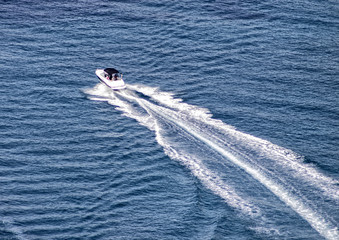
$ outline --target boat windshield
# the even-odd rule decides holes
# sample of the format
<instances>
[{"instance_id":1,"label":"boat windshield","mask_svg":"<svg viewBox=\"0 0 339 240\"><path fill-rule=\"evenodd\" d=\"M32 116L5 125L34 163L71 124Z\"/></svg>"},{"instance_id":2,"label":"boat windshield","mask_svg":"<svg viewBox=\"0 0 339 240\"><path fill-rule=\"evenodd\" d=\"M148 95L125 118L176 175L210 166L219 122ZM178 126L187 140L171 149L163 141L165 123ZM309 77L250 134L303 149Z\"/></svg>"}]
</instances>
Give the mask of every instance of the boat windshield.
<instances>
[{"instance_id":1,"label":"boat windshield","mask_svg":"<svg viewBox=\"0 0 339 240\"><path fill-rule=\"evenodd\" d=\"M120 73L116 73L112 76L112 80L120 80L122 78L122 74Z\"/></svg>"},{"instance_id":2,"label":"boat windshield","mask_svg":"<svg viewBox=\"0 0 339 240\"><path fill-rule=\"evenodd\" d=\"M104 76L106 79L113 80L118 80L122 79L122 74L120 73L108 74L110 73L104 72Z\"/></svg>"}]
</instances>

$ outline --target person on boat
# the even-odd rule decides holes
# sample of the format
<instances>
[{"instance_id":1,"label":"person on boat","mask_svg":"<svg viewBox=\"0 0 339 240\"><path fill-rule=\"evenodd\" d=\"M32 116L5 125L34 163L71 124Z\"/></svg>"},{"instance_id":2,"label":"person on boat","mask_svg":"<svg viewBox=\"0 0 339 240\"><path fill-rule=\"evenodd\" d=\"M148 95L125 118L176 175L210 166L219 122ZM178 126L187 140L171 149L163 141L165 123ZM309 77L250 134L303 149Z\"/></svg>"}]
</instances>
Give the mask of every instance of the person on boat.
<instances>
[{"instance_id":1,"label":"person on boat","mask_svg":"<svg viewBox=\"0 0 339 240\"><path fill-rule=\"evenodd\" d=\"M107 74L105 73L104 75L107 80L111 80L109 74Z\"/></svg>"},{"instance_id":2,"label":"person on boat","mask_svg":"<svg viewBox=\"0 0 339 240\"><path fill-rule=\"evenodd\" d=\"M114 74L114 80L113 78L114 81L118 80L118 78L117 74Z\"/></svg>"}]
</instances>

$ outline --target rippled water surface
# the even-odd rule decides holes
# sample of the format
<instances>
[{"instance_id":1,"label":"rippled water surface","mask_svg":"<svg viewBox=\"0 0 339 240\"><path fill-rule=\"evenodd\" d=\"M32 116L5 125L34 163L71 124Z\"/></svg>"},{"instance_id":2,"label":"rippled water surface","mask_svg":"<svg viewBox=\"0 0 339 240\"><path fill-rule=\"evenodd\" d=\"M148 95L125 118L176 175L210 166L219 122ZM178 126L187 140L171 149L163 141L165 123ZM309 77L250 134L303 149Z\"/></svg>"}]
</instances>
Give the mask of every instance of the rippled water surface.
<instances>
[{"instance_id":1,"label":"rippled water surface","mask_svg":"<svg viewBox=\"0 0 339 240\"><path fill-rule=\"evenodd\" d=\"M217 0L151 1L16 1L0 1L0 189L0 239L339 239L339 151L338 147L339 105L339 4L335 1L221 1ZM114 67L123 72L127 89L114 91L99 83L94 73L96 68Z\"/></svg>"}]
</instances>

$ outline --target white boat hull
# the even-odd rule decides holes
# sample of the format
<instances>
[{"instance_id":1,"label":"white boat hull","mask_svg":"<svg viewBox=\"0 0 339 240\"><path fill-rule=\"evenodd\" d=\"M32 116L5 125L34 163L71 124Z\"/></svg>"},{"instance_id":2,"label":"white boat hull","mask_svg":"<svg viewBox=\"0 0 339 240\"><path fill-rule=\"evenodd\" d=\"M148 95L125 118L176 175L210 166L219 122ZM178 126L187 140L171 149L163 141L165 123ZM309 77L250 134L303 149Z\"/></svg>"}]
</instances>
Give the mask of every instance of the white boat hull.
<instances>
[{"instance_id":1,"label":"white boat hull","mask_svg":"<svg viewBox=\"0 0 339 240\"><path fill-rule=\"evenodd\" d=\"M125 89L126 87L125 83L124 83L123 79L113 80L107 79L105 76L104 70L102 69L97 69L96 72L95 72L100 81L106 85L107 86L114 90L118 90Z\"/></svg>"}]
</instances>

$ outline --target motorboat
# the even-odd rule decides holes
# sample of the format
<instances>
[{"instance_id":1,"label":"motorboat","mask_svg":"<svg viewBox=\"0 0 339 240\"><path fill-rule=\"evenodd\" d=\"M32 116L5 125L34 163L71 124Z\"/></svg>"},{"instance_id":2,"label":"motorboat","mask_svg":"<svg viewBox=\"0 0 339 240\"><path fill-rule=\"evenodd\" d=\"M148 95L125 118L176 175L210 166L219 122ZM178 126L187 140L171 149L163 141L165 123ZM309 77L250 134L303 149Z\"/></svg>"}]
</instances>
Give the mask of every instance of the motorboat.
<instances>
[{"instance_id":1,"label":"motorboat","mask_svg":"<svg viewBox=\"0 0 339 240\"><path fill-rule=\"evenodd\" d=\"M97 69L96 72L95 72L100 81L109 87L114 90L119 90L127 88L122 77L122 73L121 73L117 70L113 68L107 68L103 69Z\"/></svg>"}]
</instances>

